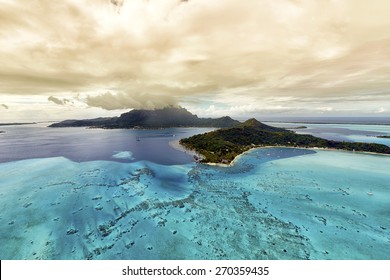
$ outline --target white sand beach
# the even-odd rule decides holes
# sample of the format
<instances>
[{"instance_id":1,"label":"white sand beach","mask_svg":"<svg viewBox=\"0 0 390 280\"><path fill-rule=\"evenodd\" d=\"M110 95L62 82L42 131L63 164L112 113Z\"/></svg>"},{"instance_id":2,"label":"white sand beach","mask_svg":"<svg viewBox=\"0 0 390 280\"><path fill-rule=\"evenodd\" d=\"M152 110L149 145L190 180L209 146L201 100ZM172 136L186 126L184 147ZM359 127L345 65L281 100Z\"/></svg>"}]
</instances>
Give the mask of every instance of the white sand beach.
<instances>
[{"instance_id":1,"label":"white sand beach","mask_svg":"<svg viewBox=\"0 0 390 280\"><path fill-rule=\"evenodd\" d=\"M174 140L169 142L169 146L177 150L188 154L195 157L195 156L201 159L204 157L195 151L190 149L188 149L179 143L180 139L177 140Z\"/></svg>"}]
</instances>

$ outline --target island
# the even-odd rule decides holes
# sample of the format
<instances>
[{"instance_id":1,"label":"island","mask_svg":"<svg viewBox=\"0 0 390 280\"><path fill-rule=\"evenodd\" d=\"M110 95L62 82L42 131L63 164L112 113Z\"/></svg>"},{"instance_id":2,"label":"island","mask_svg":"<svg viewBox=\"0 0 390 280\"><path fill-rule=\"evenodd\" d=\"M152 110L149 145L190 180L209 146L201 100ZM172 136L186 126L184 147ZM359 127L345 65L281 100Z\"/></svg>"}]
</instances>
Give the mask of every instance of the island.
<instances>
[{"instance_id":1,"label":"island","mask_svg":"<svg viewBox=\"0 0 390 280\"><path fill-rule=\"evenodd\" d=\"M212 127L220 129L203 134L195 135L189 138L181 139L179 143L186 149L194 151L200 156L196 156L196 160L205 163L216 163L229 164L239 155L252 148L269 146L276 147L321 148L334 149L361 152L368 152L386 154L390 154L390 147L380 144L369 143L332 141L309 135L297 134L290 129L302 129L307 128L303 126L292 128L282 128L274 127L264 124L253 118L242 123L227 116L219 118L200 118L181 107L169 106L161 109L149 110L133 110L123 114L118 117L100 118L81 120L67 120L57 123L52 124L48 127L82 127L112 129L155 129L177 127Z\"/></svg>"},{"instance_id":2,"label":"island","mask_svg":"<svg viewBox=\"0 0 390 280\"><path fill-rule=\"evenodd\" d=\"M295 127L291 127L287 129L292 129L296 130L301 129L305 129L308 127L304 126L299 126Z\"/></svg>"},{"instance_id":3,"label":"island","mask_svg":"<svg viewBox=\"0 0 390 280\"><path fill-rule=\"evenodd\" d=\"M390 135L383 135L379 136L375 136L378 138L383 138L390 139Z\"/></svg>"},{"instance_id":4,"label":"island","mask_svg":"<svg viewBox=\"0 0 390 280\"><path fill-rule=\"evenodd\" d=\"M282 146L286 147L307 148L323 148L362 152L368 152L386 154L390 154L390 147L381 144L369 143L332 141L310 135L296 134L295 132L281 128L278 128L266 125L254 119L250 119L232 128L221 129L179 140L181 145L188 149L193 150L200 155L199 161L205 163L216 163L229 164L239 155L252 148L269 146L278 147Z\"/></svg>"},{"instance_id":5,"label":"island","mask_svg":"<svg viewBox=\"0 0 390 280\"><path fill-rule=\"evenodd\" d=\"M8 126L23 125L27 125L38 124L35 122L26 123L28 122L24 123L0 123L0 126Z\"/></svg>"},{"instance_id":6,"label":"island","mask_svg":"<svg viewBox=\"0 0 390 280\"><path fill-rule=\"evenodd\" d=\"M154 129L174 127L207 127L224 128L233 127L241 123L227 116L219 118L200 118L181 107L169 106L161 109L149 110L133 110L123 114L119 117L90 119L84 120L67 120L57 123L52 124L48 127L86 127L112 129L128 129L132 128L139 129Z\"/></svg>"}]
</instances>

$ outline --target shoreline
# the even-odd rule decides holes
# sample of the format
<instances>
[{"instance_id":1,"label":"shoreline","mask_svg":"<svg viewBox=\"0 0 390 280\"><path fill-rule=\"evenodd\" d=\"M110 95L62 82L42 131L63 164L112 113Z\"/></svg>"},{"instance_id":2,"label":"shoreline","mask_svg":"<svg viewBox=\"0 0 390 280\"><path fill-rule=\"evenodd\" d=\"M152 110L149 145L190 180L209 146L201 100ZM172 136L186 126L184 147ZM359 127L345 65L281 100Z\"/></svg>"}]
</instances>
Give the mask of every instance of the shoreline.
<instances>
[{"instance_id":1,"label":"shoreline","mask_svg":"<svg viewBox=\"0 0 390 280\"><path fill-rule=\"evenodd\" d=\"M259 146L257 147L253 147L236 156L229 164L209 162L197 162L199 163L211 166L215 166L222 167L226 168L234 166L239 159L246 154L252 151L257 149L276 148L280 148L301 149L312 150L335 151L349 153L354 153L370 155L383 156L390 156L389 154L385 154L372 152L356 151L352 151L339 149L327 148L316 147L308 148L302 147L280 146ZM171 142L170 140L169 145L173 148L180 151L185 152L193 156L196 156L202 159L205 157L194 150L187 149L178 142L181 140L176 140Z\"/></svg>"},{"instance_id":2,"label":"shoreline","mask_svg":"<svg viewBox=\"0 0 390 280\"><path fill-rule=\"evenodd\" d=\"M265 146L263 147L253 147L236 156L229 164L217 163L207 162L209 163L203 163L202 161L202 164L211 165L209 166L214 166L225 167L225 168L234 166L239 159L246 154L249 153L254 150L262 148L273 148L277 146Z\"/></svg>"},{"instance_id":3,"label":"shoreline","mask_svg":"<svg viewBox=\"0 0 390 280\"><path fill-rule=\"evenodd\" d=\"M173 140L168 142L169 146L174 149L181 152L188 154L194 158L195 156L199 158L199 159L203 159L204 158L203 155L200 154L194 150L189 149L185 147L179 143L181 139L176 139L178 140Z\"/></svg>"}]
</instances>

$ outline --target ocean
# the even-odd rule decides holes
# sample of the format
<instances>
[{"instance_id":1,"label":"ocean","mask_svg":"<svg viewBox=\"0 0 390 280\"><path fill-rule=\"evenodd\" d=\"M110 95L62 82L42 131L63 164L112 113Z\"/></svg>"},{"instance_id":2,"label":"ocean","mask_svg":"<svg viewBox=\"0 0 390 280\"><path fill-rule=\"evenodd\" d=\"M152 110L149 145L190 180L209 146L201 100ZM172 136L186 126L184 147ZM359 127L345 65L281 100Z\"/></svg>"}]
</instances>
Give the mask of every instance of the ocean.
<instances>
[{"instance_id":1,"label":"ocean","mask_svg":"<svg viewBox=\"0 0 390 280\"><path fill-rule=\"evenodd\" d=\"M152 130L111 130L76 128L48 128L41 125L1 126L0 143L0 259L105 259L193 259L280 259L284 260L317 259L390 259L390 156L337 151L279 148L254 149L239 157L231 167L212 166L194 163L191 154L173 149L169 143L188 136L213 130L204 128L183 128ZM373 136L390 134L390 126L383 125L333 124L303 124L307 129L298 129L297 133L308 133L337 140L359 141L361 137L389 145L388 139ZM287 128L286 123L273 123ZM289 123L294 127L302 125Z\"/></svg>"}]
</instances>

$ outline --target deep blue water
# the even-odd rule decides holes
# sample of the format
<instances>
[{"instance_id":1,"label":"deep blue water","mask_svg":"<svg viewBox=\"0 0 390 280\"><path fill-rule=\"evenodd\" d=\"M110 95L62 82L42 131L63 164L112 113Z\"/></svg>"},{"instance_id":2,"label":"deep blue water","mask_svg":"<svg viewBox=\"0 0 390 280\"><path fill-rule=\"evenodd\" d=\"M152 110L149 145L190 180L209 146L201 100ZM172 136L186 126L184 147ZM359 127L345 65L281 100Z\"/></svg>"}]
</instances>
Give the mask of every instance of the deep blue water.
<instances>
[{"instance_id":1,"label":"deep blue water","mask_svg":"<svg viewBox=\"0 0 390 280\"><path fill-rule=\"evenodd\" d=\"M107 160L121 162L132 162L142 160L146 160L161 164L182 164L192 162L192 157L189 155L171 148L168 144L171 141L212 130L212 128L175 128L156 130L124 130L120 129L114 130L75 128L49 128L36 125L23 125L21 126L5 126L0 129L6 132L0 135L0 162L7 162L26 159L57 157L62 156L76 162L82 162L98 160ZM113 157L114 154L123 151L130 151L133 157Z\"/></svg>"}]
</instances>

